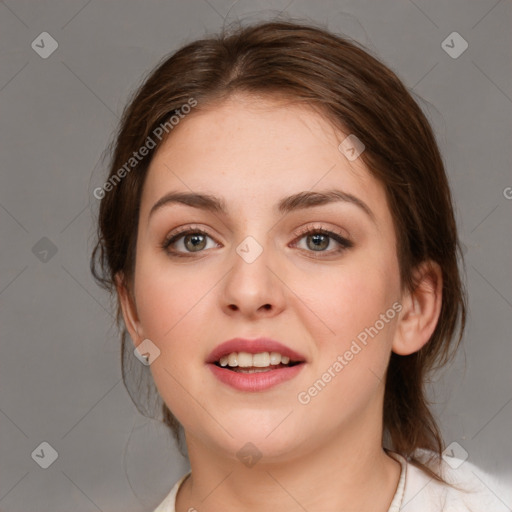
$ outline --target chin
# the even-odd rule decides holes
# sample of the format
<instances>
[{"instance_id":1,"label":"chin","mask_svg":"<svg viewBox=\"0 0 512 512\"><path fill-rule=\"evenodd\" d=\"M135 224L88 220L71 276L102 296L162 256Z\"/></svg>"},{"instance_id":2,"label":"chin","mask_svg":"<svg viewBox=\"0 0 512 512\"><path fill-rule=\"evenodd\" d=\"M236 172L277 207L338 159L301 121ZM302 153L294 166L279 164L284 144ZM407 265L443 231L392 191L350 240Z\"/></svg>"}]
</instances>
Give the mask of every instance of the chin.
<instances>
[{"instance_id":1,"label":"chin","mask_svg":"<svg viewBox=\"0 0 512 512\"><path fill-rule=\"evenodd\" d=\"M285 414L277 415L273 414L264 419L259 414L247 415L240 421L231 421L226 428L233 436L233 438L225 435L215 440L218 444L219 448L227 453L234 454L239 459L247 452L261 458L261 462L276 463L297 455L297 451L307 435L303 429L298 430L297 418L293 419L293 412L287 419L283 420L290 411Z\"/></svg>"}]
</instances>

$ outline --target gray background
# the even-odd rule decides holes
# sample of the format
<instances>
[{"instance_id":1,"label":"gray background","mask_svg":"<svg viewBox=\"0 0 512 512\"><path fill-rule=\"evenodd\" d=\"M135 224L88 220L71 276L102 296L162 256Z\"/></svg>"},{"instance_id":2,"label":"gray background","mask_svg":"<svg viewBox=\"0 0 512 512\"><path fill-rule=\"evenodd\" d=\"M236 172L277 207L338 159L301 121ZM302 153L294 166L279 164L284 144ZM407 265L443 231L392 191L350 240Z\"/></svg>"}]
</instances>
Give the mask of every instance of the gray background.
<instances>
[{"instance_id":1,"label":"gray background","mask_svg":"<svg viewBox=\"0 0 512 512\"><path fill-rule=\"evenodd\" d=\"M284 10L292 16L327 24L331 30L351 36L367 46L400 75L407 86L424 99L420 103L434 126L453 188L458 222L466 253L470 314L463 348L454 364L435 379L431 386L447 444L455 441L468 452L469 460L487 470L512 479L510 431L512 415L510 320L512 303L511 254L511 135L512 131L511 36L511 1L380 0L376 1L238 1L229 0L157 1L10 1L0 2L0 145L1 157L0 216L1 250L0 287L2 354L0 360L0 511L151 511L188 467L164 426L138 414L121 382L118 342L107 295L94 284L88 266L97 201L91 191L102 183L105 169L100 157L110 139L129 93L164 55L240 16L247 22L270 18ZM45 440L59 453L56 462L43 470L30 455ZM45 30L59 43L56 51L44 60L30 45ZM440 45L455 30L469 43L467 51L454 59Z\"/></svg>"}]
</instances>

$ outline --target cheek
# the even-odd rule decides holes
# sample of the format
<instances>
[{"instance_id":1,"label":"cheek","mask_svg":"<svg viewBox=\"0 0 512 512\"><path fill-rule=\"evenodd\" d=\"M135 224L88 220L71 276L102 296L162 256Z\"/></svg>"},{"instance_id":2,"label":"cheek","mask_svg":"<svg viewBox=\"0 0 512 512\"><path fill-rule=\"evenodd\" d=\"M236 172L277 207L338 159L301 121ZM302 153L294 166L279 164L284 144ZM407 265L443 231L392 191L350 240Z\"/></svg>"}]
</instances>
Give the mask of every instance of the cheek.
<instances>
[{"instance_id":1,"label":"cheek","mask_svg":"<svg viewBox=\"0 0 512 512\"><path fill-rule=\"evenodd\" d=\"M168 266L141 258L135 285L137 308L144 336L152 341L160 349L160 356L151 364L151 372L159 392L165 402L183 424L190 415L191 404L195 403L193 398L199 398L205 383L201 382L202 377L200 372L194 372L198 362L207 352L203 342L212 340L212 295L208 294L218 280L218 275L214 274L210 279L209 275L190 268L170 271ZM201 415L201 409L193 414Z\"/></svg>"},{"instance_id":2,"label":"cheek","mask_svg":"<svg viewBox=\"0 0 512 512\"><path fill-rule=\"evenodd\" d=\"M181 339L177 334L183 331L184 326L188 325L194 318L198 327L196 316L201 309L202 298L210 287L205 276L193 271L191 267L171 270L171 266L162 257L142 252L138 256L135 279L135 293L137 304L137 309L144 336L148 338L156 344L165 356L173 344L173 340Z\"/></svg>"},{"instance_id":3,"label":"cheek","mask_svg":"<svg viewBox=\"0 0 512 512\"><path fill-rule=\"evenodd\" d=\"M356 411L364 409L366 405L379 396L383 389L386 369L388 364L397 316L396 306L399 295L397 291L397 276L391 267L362 265L345 268L346 272L332 274L317 282L324 285L315 291L316 302L309 307L322 315L322 320L329 328L323 336L316 335L316 357L307 380L297 397L299 403L308 407L310 412L319 410L318 415L310 414L306 421L312 423L312 428L321 428L315 423L325 410L331 411L330 416L332 422L341 421ZM315 322L314 315L310 315L311 323ZM318 291L323 287L324 293Z\"/></svg>"},{"instance_id":4,"label":"cheek","mask_svg":"<svg viewBox=\"0 0 512 512\"><path fill-rule=\"evenodd\" d=\"M368 367L379 376L384 373L390 353L397 313L393 306L399 297L399 281L398 264L391 250L388 256L378 251L368 251L364 254L347 260L347 264L316 275L303 282L298 294L308 306L303 319L311 338L315 340L319 365L314 369L317 373L335 362L338 356L347 353L350 368L343 372L346 378L360 380L365 373L359 372L362 366ZM366 371L367 376L372 374Z\"/></svg>"},{"instance_id":5,"label":"cheek","mask_svg":"<svg viewBox=\"0 0 512 512\"><path fill-rule=\"evenodd\" d=\"M354 329L361 329L375 323L379 316L392 306L393 302L399 297L398 276L391 266L378 265L368 265L362 262L354 265L348 265L338 270L315 275L304 281L298 294L311 309L326 325L334 336L354 335Z\"/></svg>"}]
</instances>

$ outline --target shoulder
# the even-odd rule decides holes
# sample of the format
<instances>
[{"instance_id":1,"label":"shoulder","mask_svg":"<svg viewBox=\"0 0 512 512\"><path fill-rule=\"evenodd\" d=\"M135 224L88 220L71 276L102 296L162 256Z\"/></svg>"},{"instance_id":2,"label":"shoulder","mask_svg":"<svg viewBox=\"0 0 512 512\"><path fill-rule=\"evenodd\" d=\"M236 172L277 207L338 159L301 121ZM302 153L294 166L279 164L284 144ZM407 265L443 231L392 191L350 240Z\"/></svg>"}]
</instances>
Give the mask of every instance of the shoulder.
<instances>
[{"instance_id":1,"label":"shoulder","mask_svg":"<svg viewBox=\"0 0 512 512\"><path fill-rule=\"evenodd\" d=\"M403 495L399 508L399 512L511 512L508 504L512 504L512 492L509 485L505 485L505 481L480 469L472 463L455 458L447 459L449 463L442 459L438 464L431 461L432 454L424 451L417 451L416 457L445 479L450 485L439 482L428 475L421 469L409 462L405 463L405 475ZM176 497L180 486L190 473L187 473L175 484L169 493L153 512L175 512Z\"/></svg>"},{"instance_id":2,"label":"shoulder","mask_svg":"<svg viewBox=\"0 0 512 512\"><path fill-rule=\"evenodd\" d=\"M512 502L511 490L496 476L488 473L471 463L454 457L446 457L446 460L436 461L431 459L432 453L418 450L415 455L421 461L425 463L436 473L443 477L450 485L438 481L428 475L421 469L408 462L407 464L404 495L400 511L429 512L437 511L450 512L503 512L510 511L509 507Z\"/></svg>"},{"instance_id":3,"label":"shoulder","mask_svg":"<svg viewBox=\"0 0 512 512\"><path fill-rule=\"evenodd\" d=\"M161 503L157 507L153 512L175 512L175 508L176 498L179 488L184 481L190 474L190 472L181 477L180 479L173 487L169 493Z\"/></svg>"}]
</instances>

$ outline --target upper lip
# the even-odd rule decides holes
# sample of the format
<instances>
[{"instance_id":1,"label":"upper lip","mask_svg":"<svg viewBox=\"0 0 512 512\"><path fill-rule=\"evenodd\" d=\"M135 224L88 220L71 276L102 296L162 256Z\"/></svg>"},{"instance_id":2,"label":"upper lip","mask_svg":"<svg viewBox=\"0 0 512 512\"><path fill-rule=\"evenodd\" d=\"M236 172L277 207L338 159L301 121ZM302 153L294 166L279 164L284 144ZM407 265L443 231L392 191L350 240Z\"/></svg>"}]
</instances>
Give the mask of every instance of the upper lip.
<instances>
[{"instance_id":1,"label":"upper lip","mask_svg":"<svg viewBox=\"0 0 512 512\"><path fill-rule=\"evenodd\" d=\"M301 362L305 361L305 357L299 353L293 350L281 343L269 338L261 337L256 339L234 338L226 341L220 344L211 352L207 358L206 363L214 363L220 360L220 358L234 352L246 352L251 354L255 354L265 352L277 352L283 356L288 356L292 362Z\"/></svg>"}]
</instances>

